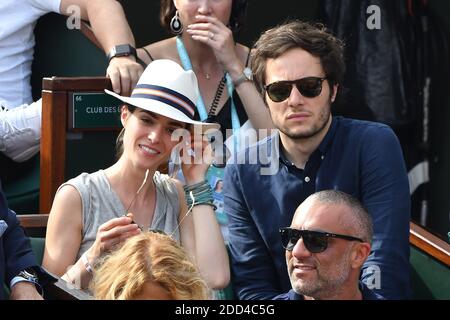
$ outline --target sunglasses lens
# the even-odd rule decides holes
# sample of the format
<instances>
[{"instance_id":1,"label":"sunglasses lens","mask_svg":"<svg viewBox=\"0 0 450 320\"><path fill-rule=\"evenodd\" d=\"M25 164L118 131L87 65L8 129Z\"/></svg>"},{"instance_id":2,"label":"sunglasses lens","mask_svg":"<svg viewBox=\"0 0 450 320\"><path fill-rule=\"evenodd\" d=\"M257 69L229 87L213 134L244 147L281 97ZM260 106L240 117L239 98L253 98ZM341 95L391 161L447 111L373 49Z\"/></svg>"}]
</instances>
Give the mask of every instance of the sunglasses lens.
<instances>
[{"instance_id":1,"label":"sunglasses lens","mask_svg":"<svg viewBox=\"0 0 450 320\"><path fill-rule=\"evenodd\" d=\"M277 102L281 102L288 98L291 92L292 86L290 83L282 82L277 82L268 86L267 91L269 97L272 101Z\"/></svg>"},{"instance_id":2,"label":"sunglasses lens","mask_svg":"<svg viewBox=\"0 0 450 320\"><path fill-rule=\"evenodd\" d=\"M305 97L311 98L316 97L321 94L322 88L322 80L319 78L311 77L307 77L309 78L304 78L299 80L296 82L297 88L301 94Z\"/></svg>"},{"instance_id":3,"label":"sunglasses lens","mask_svg":"<svg viewBox=\"0 0 450 320\"><path fill-rule=\"evenodd\" d=\"M293 81L282 81L273 83L267 86L266 90L269 97L272 101L277 102L281 102L285 100L290 96L292 89L292 84L295 83L298 90L303 96L309 98L313 98L319 96L322 90L322 84L324 79L316 77L308 77Z\"/></svg>"},{"instance_id":4,"label":"sunglasses lens","mask_svg":"<svg viewBox=\"0 0 450 320\"><path fill-rule=\"evenodd\" d=\"M281 236L282 244L285 249L289 251L292 251L295 245L299 239L300 237L299 233L295 230L289 229L284 229L282 230L281 231Z\"/></svg>"},{"instance_id":5,"label":"sunglasses lens","mask_svg":"<svg viewBox=\"0 0 450 320\"><path fill-rule=\"evenodd\" d=\"M310 232L306 233L306 231L303 235L303 240L306 248L312 253L319 253L325 251L327 247L328 243L328 239L326 235Z\"/></svg>"}]
</instances>

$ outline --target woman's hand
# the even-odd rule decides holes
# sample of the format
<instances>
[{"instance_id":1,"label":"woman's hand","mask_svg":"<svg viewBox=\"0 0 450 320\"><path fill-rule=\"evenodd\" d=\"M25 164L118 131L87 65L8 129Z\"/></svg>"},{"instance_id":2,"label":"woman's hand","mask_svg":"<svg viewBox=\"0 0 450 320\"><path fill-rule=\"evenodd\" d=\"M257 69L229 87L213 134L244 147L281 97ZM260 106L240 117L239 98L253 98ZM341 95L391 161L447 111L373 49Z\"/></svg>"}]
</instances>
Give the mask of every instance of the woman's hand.
<instances>
[{"instance_id":1,"label":"woman's hand","mask_svg":"<svg viewBox=\"0 0 450 320\"><path fill-rule=\"evenodd\" d=\"M240 74L244 68L236 53L232 31L218 19L212 16L198 15L195 17L199 22L189 25L188 26L186 31L193 39L201 42L211 47L213 50L217 60L232 77L234 73Z\"/></svg>"},{"instance_id":2,"label":"woman's hand","mask_svg":"<svg viewBox=\"0 0 450 320\"><path fill-rule=\"evenodd\" d=\"M196 134L191 136L191 141L187 141L186 147L181 150L182 154L181 155L182 163L181 165L183 173L185 179L187 184L194 184L205 180L206 173L208 169L212 162L212 148L210 143L205 135Z\"/></svg>"},{"instance_id":3,"label":"woman's hand","mask_svg":"<svg viewBox=\"0 0 450 320\"><path fill-rule=\"evenodd\" d=\"M134 58L126 56L127 57L116 57L112 58L107 69L106 74L111 80L113 89L117 94L121 94L125 96L130 96L131 92L135 86L140 77L143 72L143 68L140 64L136 62Z\"/></svg>"},{"instance_id":4,"label":"woman's hand","mask_svg":"<svg viewBox=\"0 0 450 320\"><path fill-rule=\"evenodd\" d=\"M112 219L106 222L99 227L97 232L96 239L94 243L88 251L88 260L92 262L100 256L105 252L109 251L110 249L124 240L135 235L139 234L141 231L137 224L133 223L132 217L128 215L121 217Z\"/></svg>"}]
</instances>

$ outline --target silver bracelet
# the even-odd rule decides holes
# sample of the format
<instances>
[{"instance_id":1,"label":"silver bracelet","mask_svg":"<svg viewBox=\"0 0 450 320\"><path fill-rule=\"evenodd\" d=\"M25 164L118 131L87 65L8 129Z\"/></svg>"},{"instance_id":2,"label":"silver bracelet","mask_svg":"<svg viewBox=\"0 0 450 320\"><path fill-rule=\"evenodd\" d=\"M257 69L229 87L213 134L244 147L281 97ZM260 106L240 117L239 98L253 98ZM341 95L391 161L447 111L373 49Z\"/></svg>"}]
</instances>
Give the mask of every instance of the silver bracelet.
<instances>
[{"instance_id":1,"label":"silver bracelet","mask_svg":"<svg viewBox=\"0 0 450 320\"><path fill-rule=\"evenodd\" d=\"M91 274L93 273L93 269L87 257L86 252L82 254L81 259L83 263L86 270L87 271Z\"/></svg>"}]
</instances>

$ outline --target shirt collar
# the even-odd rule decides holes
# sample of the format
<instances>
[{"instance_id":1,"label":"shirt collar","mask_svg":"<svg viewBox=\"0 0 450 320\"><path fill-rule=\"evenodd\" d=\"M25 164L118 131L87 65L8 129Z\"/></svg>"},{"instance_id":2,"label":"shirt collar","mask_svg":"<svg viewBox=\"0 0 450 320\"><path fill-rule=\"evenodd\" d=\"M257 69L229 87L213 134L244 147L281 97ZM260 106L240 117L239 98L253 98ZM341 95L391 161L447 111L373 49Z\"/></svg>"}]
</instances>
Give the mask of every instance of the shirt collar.
<instances>
[{"instance_id":1,"label":"shirt collar","mask_svg":"<svg viewBox=\"0 0 450 320\"><path fill-rule=\"evenodd\" d=\"M318 148L322 154L325 154L328 149L329 148L334 137L336 133L338 125L337 120L335 117L332 117L332 121L329 129L322 141L319 145Z\"/></svg>"}]
</instances>

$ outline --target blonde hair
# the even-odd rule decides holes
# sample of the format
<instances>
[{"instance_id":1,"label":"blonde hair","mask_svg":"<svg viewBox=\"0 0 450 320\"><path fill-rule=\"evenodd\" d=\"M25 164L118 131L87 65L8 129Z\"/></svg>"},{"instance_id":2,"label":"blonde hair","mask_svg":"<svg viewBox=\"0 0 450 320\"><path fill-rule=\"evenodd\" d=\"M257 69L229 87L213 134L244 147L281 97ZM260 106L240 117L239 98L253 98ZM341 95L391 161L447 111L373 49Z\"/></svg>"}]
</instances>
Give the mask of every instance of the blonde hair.
<instances>
[{"instance_id":1,"label":"blonde hair","mask_svg":"<svg viewBox=\"0 0 450 320\"><path fill-rule=\"evenodd\" d=\"M96 299L121 300L133 299L142 289L146 282L152 281L164 288L174 300L193 300L208 299L209 291L205 282L201 277L197 268L191 261L186 251L175 241L167 235L153 232L144 232L139 235L132 237L125 241L123 245L101 259L95 268L94 277L90 284L90 288Z\"/></svg>"}]
</instances>

